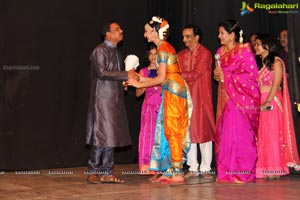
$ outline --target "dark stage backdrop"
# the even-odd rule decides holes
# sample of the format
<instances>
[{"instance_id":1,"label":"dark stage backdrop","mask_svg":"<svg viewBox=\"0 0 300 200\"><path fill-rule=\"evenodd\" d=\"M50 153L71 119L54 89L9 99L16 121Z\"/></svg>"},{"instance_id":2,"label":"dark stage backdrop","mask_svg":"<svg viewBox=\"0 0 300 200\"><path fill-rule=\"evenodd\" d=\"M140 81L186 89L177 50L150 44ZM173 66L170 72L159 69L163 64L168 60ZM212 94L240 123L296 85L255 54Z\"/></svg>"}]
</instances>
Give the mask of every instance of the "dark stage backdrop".
<instances>
[{"instance_id":1,"label":"dark stage backdrop","mask_svg":"<svg viewBox=\"0 0 300 200\"><path fill-rule=\"evenodd\" d=\"M287 26L287 14L269 14L261 9L242 16L240 15L242 4L241 0L212 1L208 0L130 0L126 1L118 0L105 1L99 0L82 1L78 0L56 0L48 1L28 0L23 2L15 0L1 0L0 5L0 95L0 170L11 170L53 168L79 166L86 166L89 150L85 145L85 124L89 93L89 54L100 41L100 29L104 21L111 19L119 21L124 31L125 37L120 49L124 57L128 54L137 54L142 60L146 47L143 37L143 28L146 21L153 15L160 15L169 21L171 28L170 42L180 51L183 47L181 40L181 30L187 23L196 23L204 30L203 43L214 53L218 47L217 30L217 23L227 18L239 20L246 36L253 32L267 32L277 35L280 29ZM133 145L125 148L117 149L116 156L116 163L132 163L137 162L137 151L140 117L140 110L142 99L135 99L135 90L131 87L125 96ZM259 0L255 2L265 3L276 2L271 0ZM214 81L214 104L216 104L216 85ZM299 27L296 27L295 33L300 32ZM253 0L246 2L253 6Z\"/></svg>"},{"instance_id":2,"label":"dark stage backdrop","mask_svg":"<svg viewBox=\"0 0 300 200\"><path fill-rule=\"evenodd\" d=\"M1 51L0 60L1 64L0 89L0 169L12 170L19 169L33 169L50 168L86 165L89 150L85 145L85 125L89 96L89 57L91 52L100 42L100 31L104 21L113 19L119 21L124 31L124 40L120 49L124 57L128 54L135 54L142 58L146 48L143 37L147 6L145 2L140 0L122 1L114 0L108 1L96 0L90 1L72 0L54 0L48 1L30 0L26 1L8 0L1 2L0 8L1 18L0 39ZM117 163L129 163L136 162L141 100L136 102L134 90L130 89L125 97L128 108L133 145L116 153ZM129 5L131 10L125 10Z\"/></svg>"}]
</instances>

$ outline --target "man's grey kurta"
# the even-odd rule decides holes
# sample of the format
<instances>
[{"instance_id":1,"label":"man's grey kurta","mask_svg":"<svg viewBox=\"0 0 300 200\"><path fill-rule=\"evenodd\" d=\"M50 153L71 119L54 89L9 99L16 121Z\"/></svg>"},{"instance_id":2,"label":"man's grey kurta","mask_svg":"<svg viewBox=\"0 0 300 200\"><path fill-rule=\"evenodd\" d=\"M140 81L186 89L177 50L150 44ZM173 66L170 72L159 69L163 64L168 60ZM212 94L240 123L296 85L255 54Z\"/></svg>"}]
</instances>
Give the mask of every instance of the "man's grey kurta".
<instances>
[{"instance_id":1,"label":"man's grey kurta","mask_svg":"<svg viewBox=\"0 0 300 200\"><path fill-rule=\"evenodd\" d=\"M105 147L118 147L130 145L131 141L124 99L124 88L121 81L129 79L127 73L124 69L123 62L120 54L116 48L110 46L104 42L97 46L92 53L90 58L91 64L91 72L90 99L87 120L87 126L86 143L94 146Z\"/></svg>"}]
</instances>

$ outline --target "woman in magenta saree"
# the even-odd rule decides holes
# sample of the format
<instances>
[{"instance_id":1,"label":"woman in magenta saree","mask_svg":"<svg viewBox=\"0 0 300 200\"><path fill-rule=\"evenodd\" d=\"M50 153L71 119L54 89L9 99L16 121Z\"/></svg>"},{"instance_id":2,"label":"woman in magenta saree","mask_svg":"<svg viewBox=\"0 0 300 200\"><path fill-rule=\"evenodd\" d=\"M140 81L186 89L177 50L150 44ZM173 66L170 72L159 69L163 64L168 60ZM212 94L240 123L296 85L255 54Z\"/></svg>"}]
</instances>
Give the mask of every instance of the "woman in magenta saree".
<instances>
[{"instance_id":1,"label":"woman in magenta saree","mask_svg":"<svg viewBox=\"0 0 300 200\"><path fill-rule=\"evenodd\" d=\"M219 81L217 113L217 121L215 145L215 149L217 170L217 182L247 183L255 181L255 175L257 155L255 138L257 131L259 119L259 108L260 94L257 80L258 72L255 59L250 44L239 43L239 34L242 34L238 22L231 20L225 20L219 24L219 38L222 46L216 51L220 58L220 66L217 65L214 71L214 78Z\"/></svg>"}]
</instances>

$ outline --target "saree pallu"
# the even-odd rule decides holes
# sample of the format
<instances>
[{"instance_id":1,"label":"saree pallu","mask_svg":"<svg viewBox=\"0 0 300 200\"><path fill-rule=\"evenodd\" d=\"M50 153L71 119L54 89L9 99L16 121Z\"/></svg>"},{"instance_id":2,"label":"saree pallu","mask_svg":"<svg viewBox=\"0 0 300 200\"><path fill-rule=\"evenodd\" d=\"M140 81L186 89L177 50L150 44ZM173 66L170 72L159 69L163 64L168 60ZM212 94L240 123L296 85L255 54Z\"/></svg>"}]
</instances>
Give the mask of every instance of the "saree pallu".
<instances>
[{"instance_id":1,"label":"saree pallu","mask_svg":"<svg viewBox=\"0 0 300 200\"><path fill-rule=\"evenodd\" d=\"M222 68L224 75L224 83L219 83L218 94L217 119L217 123L215 144L215 148L217 171L217 182L255 182L255 177L256 163L257 157L255 136L256 136L258 126L260 98L260 93L257 81L258 72L254 56L249 44L239 44L233 49L222 55L220 59ZM221 54L221 47L217 52Z\"/></svg>"},{"instance_id":2,"label":"saree pallu","mask_svg":"<svg viewBox=\"0 0 300 200\"><path fill-rule=\"evenodd\" d=\"M285 151L286 141L284 133L283 110L282 103L282 92L283 91L279 90L276 95L274 99L269 104L273 106L273 110L260 113L260 125L258 131L258 159L256 167L256 178L264 178L270 176L281 176L289 174L289 170L285 162ZM268 98L269 92L263 92L261 98L261 104L264 104Z\"/></svg>"},{"instance_id":3,"label":"saree pallu","mask_svg":"<svg viewBox=\"0 0 300 200\"><path fill-rule=\"evenodd\" d=\"M283 98L282 105L283 103L284 125L284 130L286 141L285 161L287 165L287 166L292 167L300 164L299 159L298 148L297 150L296 136L292 114L290 99L289 91L288 88L288 84L287 75L288 74L284 73L283 78ZM284 68L284 62L279 58L277 59L280 59L283 64Z\"/></svg>"}]
</instances>

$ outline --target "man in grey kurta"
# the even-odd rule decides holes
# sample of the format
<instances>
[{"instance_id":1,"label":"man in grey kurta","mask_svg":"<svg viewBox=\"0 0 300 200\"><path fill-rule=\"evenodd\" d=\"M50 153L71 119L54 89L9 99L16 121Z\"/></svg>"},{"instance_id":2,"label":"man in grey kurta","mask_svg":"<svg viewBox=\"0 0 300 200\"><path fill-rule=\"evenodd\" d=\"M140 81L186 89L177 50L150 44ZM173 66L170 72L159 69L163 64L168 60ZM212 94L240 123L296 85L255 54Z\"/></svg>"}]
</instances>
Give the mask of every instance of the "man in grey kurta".
<instances>
[{"instance_id":1,"label":"man in grey kurta","mask_svg":"<svg viewBox=\"0 0 300 200\"><path fill-rule=\"evenodd\" d=\"M104 38L104 42L97 46L92 53L90 57L91 65L91 72L90 99L87 120L87 128L86 143L91 145L91 150L88 163L89 170L88 183L112 182L117 183L122 183L125 181L112 174L114 164L114 147L119 147L126 146L131 144L127 116L124 99L124 88L122 85L122 81L127 80L136 76L134 71L124 71L124 68L121 56L117 49L117 44L123 40L123 31L117 22L106 22L102 30L102 37ZM102 168L100 172L99 166L102 159Z\"/></svg>"}]
</instances>

